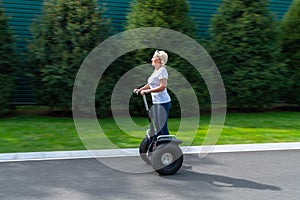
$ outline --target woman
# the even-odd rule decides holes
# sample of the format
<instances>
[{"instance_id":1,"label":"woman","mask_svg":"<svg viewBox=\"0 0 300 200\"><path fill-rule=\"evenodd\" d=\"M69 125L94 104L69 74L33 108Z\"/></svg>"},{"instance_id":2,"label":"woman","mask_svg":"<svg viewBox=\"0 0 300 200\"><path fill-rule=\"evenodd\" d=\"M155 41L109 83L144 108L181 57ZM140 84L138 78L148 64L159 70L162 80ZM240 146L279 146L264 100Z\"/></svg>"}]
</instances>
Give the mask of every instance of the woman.
<instances>
[{"instance_id":1,"label":"woman","mask_svg":"<svg viewBox=\"0 0 300 200\"><path fill-rule=\"evenodd\" d=\"M168 56L166 52L156 50L152 58L152 66L154 67L154 71L148 80L148 84L138 89L134 89L134 93L139 93L143 95L151 93L153 105L153 113L154 119L157 135L169 135L168 127L167 123L169 111L171 106L171 99L167 91L167 86L168 74L165 66L168 60Z\"/></svg>"}]
</instances>

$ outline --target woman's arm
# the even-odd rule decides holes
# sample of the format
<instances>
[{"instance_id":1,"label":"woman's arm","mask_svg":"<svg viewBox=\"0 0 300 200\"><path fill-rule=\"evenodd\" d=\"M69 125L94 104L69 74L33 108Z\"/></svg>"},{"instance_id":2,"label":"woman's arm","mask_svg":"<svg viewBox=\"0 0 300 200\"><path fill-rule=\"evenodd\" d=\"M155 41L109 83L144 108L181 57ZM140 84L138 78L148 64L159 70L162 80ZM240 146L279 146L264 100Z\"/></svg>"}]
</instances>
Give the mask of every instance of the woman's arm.
<instances>
[{"instance_id":1,"label":"woman's arm","mask_svg":"<svg viewBox=\"0 0 300 200\"><path fill-rule=\"evenodd\" d=\"M150 89L150 85L148 84L146 84L146 85L138 89L141 90L145 90Z\"/></svg>"},{"instance_id":2,"label":"woman's arm","mask_svg":"<svg viewBox=\"0 0 300 200\"><path fill-rule=\"evenodd\" d=\"M141 95L143 95L147 93L158 92L160 92L164 90L167 86L167 80L165 77L164 79L160 79L160 85L158 87L150 89L150 86L149 89L142 89L141 87Z\"/></svg>"}]
</instances>

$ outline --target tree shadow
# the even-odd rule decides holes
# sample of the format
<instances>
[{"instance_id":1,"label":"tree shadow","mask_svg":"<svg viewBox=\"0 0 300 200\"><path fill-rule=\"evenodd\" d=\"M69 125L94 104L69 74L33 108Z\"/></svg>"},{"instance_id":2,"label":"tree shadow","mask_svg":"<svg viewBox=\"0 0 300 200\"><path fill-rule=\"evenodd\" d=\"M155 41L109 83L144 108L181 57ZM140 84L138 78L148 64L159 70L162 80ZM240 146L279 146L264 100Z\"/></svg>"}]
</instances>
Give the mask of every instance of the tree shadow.
<instances>
[{"instance_id":1,"label":"tree shadow","mask_svg":"<svg viewBox=\"0 0 300 200\"><path fill-rule=\"evenodd\" d=\"M244 179L228 177L228 176L201 173L193 171L192 170L192 166L182 166L181 170L176 175L172 176L162 176L163 178L170 179L186 181L199 181L204 182L216 187L229 188L246 188L260 190L267 190L278 191L283 190L279 187L260 183L257 182Z\"/></svg>"}]
</instances>

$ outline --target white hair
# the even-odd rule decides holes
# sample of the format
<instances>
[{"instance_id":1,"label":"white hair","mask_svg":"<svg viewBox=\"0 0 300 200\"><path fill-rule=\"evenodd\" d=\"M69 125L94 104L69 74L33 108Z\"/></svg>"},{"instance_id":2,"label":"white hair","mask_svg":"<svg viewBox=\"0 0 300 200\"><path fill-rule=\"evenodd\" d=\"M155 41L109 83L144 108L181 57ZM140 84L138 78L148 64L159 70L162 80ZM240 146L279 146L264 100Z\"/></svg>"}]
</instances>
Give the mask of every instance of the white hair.
<instances>
[{"instance_id":1,"label":"white hair","mask_svg":"<svg viewBox=\"0 0 300 200\"><path fill-rule=\"evenodd\" d=\"M168 61L168 54L164 51L162 51L156 50L153 56L153 57L157 57L160 58L162 66L166 65L166 64Z\"/></svg>"}]
</instances>

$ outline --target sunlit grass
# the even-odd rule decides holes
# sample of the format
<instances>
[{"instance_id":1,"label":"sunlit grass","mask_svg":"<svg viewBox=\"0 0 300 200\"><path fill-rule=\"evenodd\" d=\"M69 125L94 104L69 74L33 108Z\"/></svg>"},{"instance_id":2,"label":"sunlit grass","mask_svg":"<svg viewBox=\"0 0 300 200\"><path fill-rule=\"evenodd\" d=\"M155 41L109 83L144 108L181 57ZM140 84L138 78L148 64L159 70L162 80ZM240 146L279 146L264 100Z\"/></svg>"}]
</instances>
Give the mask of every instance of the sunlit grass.
<instances>
[{"instance_id":1,"label":"sunlit grass","mask_svg":"<svg viewBox=\"0 0 300 200\"><path fill-rule=\"evenodd\" d=\"M169 118L169 126L170 134L173 134L183 141L183 145L202 145L205 138L207 139L205 144L213 143L222 144L238 144L261 143L286 142L300 142L300 112L269 112L265 113L249 113L245 114L237 113L228 114L225 123L223 127L211 125L212 128L207 135L210 119L210 115L201 115L200 122L193 118L180 119L174 118ZM34 114L23 115L6 118L0 118L0 152L20 152L43 151L82 150L86 148L83 144L76 130L74 122L72 118L56 117ZM97 132L88 136L88 130L84 137L95 143L95 148L111 148L115 147L126 148L137 147L144 136L148 126L147 118L143 117L135 117L131 119L125 118L120 118L117 125L114 119L110 118L98 120L104 134L106 140L115 145L112 146L102 139L96 137ZM221 135L216 131L222 130Z\"/></svg>"}]
</instances>

